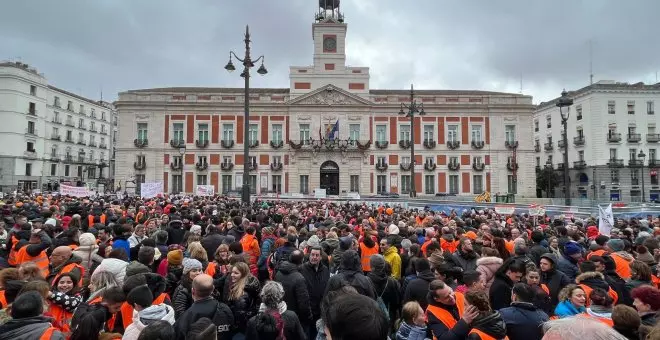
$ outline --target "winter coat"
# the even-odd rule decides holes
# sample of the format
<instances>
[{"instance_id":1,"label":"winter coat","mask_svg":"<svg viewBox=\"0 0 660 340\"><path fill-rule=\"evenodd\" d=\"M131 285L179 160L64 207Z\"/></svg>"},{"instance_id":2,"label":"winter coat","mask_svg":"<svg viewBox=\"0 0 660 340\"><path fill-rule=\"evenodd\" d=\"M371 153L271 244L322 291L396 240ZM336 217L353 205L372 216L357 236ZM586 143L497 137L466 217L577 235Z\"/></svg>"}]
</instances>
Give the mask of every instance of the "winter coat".
<instances>
[{"instance_id":1,"label":"winter coat","mask_svg":"<svg viewBox=\"0 0 660 340\"><path fill-rule=\"evenodd\" d=\"M541 272L541 284L544 284L549 288L551 300L554 307L558 304L558 294L565 286L574 282L574 280L572 281L562 272L557 270L556 267L557 260L555 254L545 254L542 258L548 259L552 263L553 267L552 269L546 272Z\"/></svg>"},{"instance_id":2,"label":"winter coat","mask_svg":"<svg viewBox=\"0 0 660 340\"><path fill-rule=\"evenodd\" d=\"M120 286L122 286L124 282L127 264L129 263L122 260L113 258L104 258L101 263L94 271L91 276L91 280L101 272L108 272L112 273L115 278Z\"/></svg>"},{"instance_id":3,"label":"winter coat","mask_svg":"<svg viewBox=\"0 0 660 340\"><path fill-rule=\"evenodd\" d=\"M231 309L225 304L216 300L212 297L208 297L194 302L188 310L178 319L174 325L176 340L185 340L191 325L203 317L210 318L217 327L217 340L230 340L233 336L231 329L235 323L234 316Z\"/></svg>"},{"instance_id":4,"label":"winter coat","mask_svg":"<svg viewBox=\"0 0 660 340\"><path fill-rule=\"evenodd\" d=\"M258 276L257 262L261 254L259 245L258 241L254 235L245 234L243 238L239 240L243 249L243 253L249 266L251 272L253 276Z\"/></svg>"},{"instance_id":5,"label":"winter coat","mask_svg":"<svg viewBox=\"0 0 660 340\"><path fill-rule=\"evenodd\" d=\"M644 325L649 326L653 326L657 324L660 319L660 314L659 316L657 312L650 312L652 313L645 314L641 316L641 324Z\"/></svg>"},{"instance_id":6,"label":"winter coat","mask_svg":"<svg viewBox=\"0 0 660 340\"><path fill-rule=\"evenodd\" d=\"M316 320L320 318L321 312L320 306L330 278L330 273L328 267L322 263L320 263L317 269L311 263L307 262L301 266L300 271L304 278L305 278L313 320Z\"/></svg>"},{"instance_id":7,"label":"winter coat","mask_svg":"<svg viewBox=\"0 0 660 340\"><path fill-rule=\"evenodd\" d=\"M580 307L578 308L572 304L569 300L564 300L559 303L555 309L554 313L557 317L562 318L573 316L582 313L586 311L585 307Z\"/></svg>"},{"instance_id":8,"label":"winter coat","mask_svg":"<svg viewBox=\"0 0 660 340\"><path fill-rule=\"evenodd\" d=\"M457 305L445 305L436 301L429 296L428 304L431 305L442 308L451 314L455 320L458 320L454 326L450 329L432 313L427 313L428 320L427 323L428 327L431 331L436 340L462 340L466 339L471 328L459 315Z\"/></svg>"},{"instance_id":9,"label":"winter coat","mask_svg":"<svg viewBox=\"0 0 660 340\"><path fill-rule=\"evenodd\" d=\"M417 277L409 282L406 287L404 293L403 300L403 304L410 301L417 301L424 311L428 305L427 298L430 283L435 279L434 274L430 270L426 270L421 272Z\"/></svg>"},{"instance_id":10,"label":"winter coat","mask_svg":"<svg viewBox=\"0 0 660 340\"><path fill-rule=\"evenodd\" d=\"M262 243L260 249L260 254L257 263L258 270L263 271L268 271L268 258L273 250L275 242L275 238L272 236L267 236L263 238Z\"/></svg>"},{"instance_id":11,"label":"winter coat","mask_svg":"<svg viewBox=\"0 0 660 340\"><path fill-rule=\"evenodd\" d=\"M175 313L173 308L165 304L160 304L158 305L153 305L137 313L133 312L133 321L126 329L121 340L137 340L142 330L150 324L158 320L166 321L173 326L175 322ZM153 317L157 315L159 317Z\"/></svg>"},{"instance_id":12,"label":"winter coat","mask_svg":"<svg viewBox=\"0 0 660 340\"><path fill-rule=\"evenodd\" d=\"M501 316L499 312L493 311L488 314L484 315L480 315L471 323L470 328L476 329L485 333L497 339L502 339L507 336L506 329L506 325ZM475 333L470 333L466 339L471 340L482 340L480 336Z\"/></svg>"},{"instance_id":13,"label":"winter coat","mask_svg":"<svg viewBox=\"0 0 660 340\"><path fill-rule=\"evenodd\" d=\"M528 255L536 265L539 268L541 256L549 252L549 249L541 244L534 244L530 249Z\"/></svg>"},{"instance_id":14,"label":"winter coat","mask_svg":"<svg viewBox=\"0 0 660 340\"><path fill-rule=\"evenodd\" d=\"M382 299L389 312L390 327L393 331L394 322L398 317L398 313L401 307L401 289L398 281L393 278L388 276L384 271L380 272L376 271L372 266L372 271L367 276L371 281L375 288L376 296Z\"/></svg>"},{"instance_id":15,"label":"winter coat","mask_svg":"<svg viewBox=\"0 0 660 340\"><path fill-rule=\"evenodd\" d=\"M177 319L191 306L193 302L191 286L192 282L190 280L182 279L180 284L176 287L172 296L172 301L174 309L175 315Z\"/></svg>"},{"instance_id":16,"label":"winter coat","mask_svg":"<svg viewBox=\"0 0 660 340\"><path fill-rule=\"evenodd\" d=\"M454 266L462 268L463 272L470 270L476 270L477 266L477 261L479 257L474 251L470 253L463 253L460 248L450 256L449 256L448 260L454 264Z\"/></svg>"},{"instance_id":17,"label":"winter coat","mask_svg":"<svg viewBox=\"0 0 660 340\"><path fill-rule=\"evenodd\" d=\"M608 284L618 295L618 299L617 304L624 304L632 307L633 300L630 293L630 290L626 288L626 281L621 278L614 270L606 270L604 273L605 280Z\"/></svg>"},{"instance_id":18,"label":"winter coat","mask_svg":"<svg viewBox=\"0 0 660 340\"><path fill-rule=\"evenodd\" d=\"M130 245L128 241L129 236L125 235L121 235L114 237L112 241L112 249L122 249L126 252L126 256L130 256L131 252L130 251Z\"/></svg>"},{"instance_id":19,"label":"winter coat","mask_svg":"<svg viewBox=\"0 0 660 340\"><path fill-rule=\"evenodd\" d=\"M275 276L275 281L280 282L284 289L284 302L286 302L288 310L290 310L296 313L303 324L312 324L312 316L308 290L305 278L303 276L299 271L298 267L290 262L286 261L281 263Z\"/></svg>"},{"instance_id":20,"label":"winter coat","mask_svg":"<svg viewBox=\"0 0 660 340\"><path fill-rule=\"evenodd\" d=\"M42 316L33 317L20 319L12 319L0 326L0 340L32 340L39 339L47 329L51 326L50 322L52 319ZM64 340L65 338L61 332L56 330L53 333L50 339L53 340Z\"/></svg>"},{"instance_id":21,"label":"winter coat","mask_svg":"<svg viewBox=\"0 0 660 340\"><path fill-rule=\"evenodd\" d=\"M85 269L84 277L89 277L94 269L102 262L104 258L97 254L99 248L96 244L91 246L81 246L73 251L73 256L74 255L81 259L80 265Z\"/></svg>"},{"instance_id":22,"label":"winter coat","mask_svg":"<svg viewBox=\"0 0 660 340\"><path fill-rule=\"evenodd\" d=\"M143 240L147 238L146 236L140 237L133 233L128 239L129 244L130 248L133 248L140 244Z\"/></svg>"},{"instance_id":23,"label":"winter coat","mask_svg":"<svg viewBox=\"0 0 660 340\"><path fill-rule=\"evenodd\" d=\"M403 321L402 321L398 330L396 333L396 340L428 340L427 336L427 327L422 327L415 325L410 325Z\"/></svg>"},{"instance_id":24,"label":"winter coat","mask_svg":"<svg viewBox=\"0 0 660 340\"><path fill-rule=\"evenodd\" d=\"M566 255L562 255L559 259L557 265L557 269L565 274L571 282L574 282L576 278L579 273L579 269L577 265L577 261L571 258Z\"/></svg>"},{"instance_id":25,"label":"winter coat","mask_svg":"<svg viewBox=\"0 0 660 340\"><path fill-rule=\"evenodd\" d=\"M496 272L503 263L503 259L498 257L483 257L476 260L477 266L476 270L481 274L481 278L485 283L485 287L488 291L493 282L494 278Z\"/></svg>"},{"instance_id":26,"label":"winter coat","mask_svg":"<svg viewBox=\"0 0 660 340\"><path fill-rule=\"evenodd\" d=\"M356 251L347 251L342 258L339 271L336 275L330 277L324 296L330 291L337 290L348 284L355 288L359 294L364 295L376 300L377 296L373 284L362 272L360 258Z\"/></svg>"},{"instance_id":27,"label":"winter coat","mask_svg":"<svg viewBox=\"0 0 660 340\"><path fill-rule=\"evenodd\" d=\"M245 231L243 225L241 224L242 225L235 226L228 230L227 235L234 237L234 240L241 240L244 235L245 235Z\"/></svg>"},{"instance_id":28,"label":"winter coat","mask_svg":"<svg viewBox=\"0 0 660 340\"><path fill-rule=\"evenodd\" d=\"M397 247L390 246L383 254L386 262L390 265L391 269L391 276L397 280L401 279L401 273L402 263L401 258L398 253Z\"/></svg>"},{"instance_id":29,"label":"winter coat","mask_svg":"<svg viewBox=\"0 0 660 340\"><path fill-rule=\"evenodd\" d=\"M539 309L531 303L519 302L512 302L510 307L507 307L499 310L503 320L506 324L507 335L510 340L541 340L543 336L542 324L549 320L549 316L543 311Z\"/></svg>"},{"instance_id":30,"label":"winter coat","mask_svg":"<svg viewBox=\"0 0 660 340\"><path fill-rule=\"evenodd\" d=\"M502 273L497 273L493 282L490 288L489 293L490 305L493 310L497 310L508 307L511 303L511 291L513 287L514 283L506 274Z\"/></svg>"},{"instance_id":31,"label":"winter coat","mask_svg":"<svg viewBox=\"0 0 660 340\"><path fill-rule=\"evenodd\" d=\"M219 233L216 227L211 227L212 231L207 234L201 241L201 244L207 253L208 260L211 260L215 258L215 253L218 247L222 244L225 239L225 236Z\"/></svg>"},{"instance_id":32,"label":"winter coat","mask_svg":"<svg viewBox=\"0 0 660 340\"><path fill-rule=\"evenodd\" d=\"M167 273L165 277L166 283L166 291L171 297L174 293L174 290L178 287L183 276L183 268L181 267L171 268L167 267Z\"/></svg>"},{"instance_id":33,"label":"winter coat","mask_svg":"<svg viewBox=\"0 0 660 340\"><path fill-rule=\"evenodd\" d=\"M231 281L228 274L223 281L221 296L222 296L222 301L225 302L233 313L234 319L234 323L232 329L232 334L239 333L245 333L248 320L257 313L260 288L258 279L253 276L249 275L244 288L244 294L236 300L229 300L230 293Z\"/></svg>"},{"instance_id":34,"label":"winter coat","mask_svg":"<svg viewBox=\"0 0 660 340\"><path fill-rule=\"evenodd\" d=\"M184 240L183 238L186 232L180 220L169 221L169 225L166 231L168 235L167 245L178 244L182 244Z\"/></svg>"},{"instance_id":35,"label":"winter coat","mask_svg":"<svg viewBox=\"0 0 660 340\"><path fill-rule=\"evenodd\" d=\"M625 286L628 291L633 291L631 290L640 286L645 285L656 286L650 281L643 281L635 279L631 279L627 281L626 280Z\"/></svg>"},{"instance_id":36,"label":"winter coat","mask_svg":"<svg viewBox=\"0 0 660 340\"><path fill-rule=\"evenodd\" d=\"M302 340L306 339L306 335L304 330L295 312L287 310L279 314L283 322L283 334L285 339L290 340ZM245 335L245 340L259 340L257 332L257 321L258 315L253 317L248 321L246 334Z\"/></svg>"}]
</instances>

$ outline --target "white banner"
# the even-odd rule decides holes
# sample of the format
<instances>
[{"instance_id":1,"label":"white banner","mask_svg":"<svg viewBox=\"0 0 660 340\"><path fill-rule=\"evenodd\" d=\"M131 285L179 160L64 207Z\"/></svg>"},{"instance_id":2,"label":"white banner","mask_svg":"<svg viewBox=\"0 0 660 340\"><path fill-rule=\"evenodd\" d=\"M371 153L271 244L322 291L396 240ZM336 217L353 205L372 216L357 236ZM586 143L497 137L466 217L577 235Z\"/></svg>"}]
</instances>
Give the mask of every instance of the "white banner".
<instances>
[{"instance_id":1,"label":"white banner","mask_svg":"<svg viewBox=\"0 0 660 340\"><path fill-rule=\"evenodd\" d=\"M510 215L514 214L515 210L515 206L497 206L495 207L495 211L497 214L504 215Z\"/></svg>"},{"instance_id":2,"label":"white banner","mask_svg":"<svg viewBox=\"0 0 660 340\"><path fill-rule=\"evenodd\" d=\"M60 185L60 194L62 195L66 195L76 197L85 197L90 196L90 193L88 189L84 187L78 187L61 184Z\"/></svg>"},{"instance_id":3,"label":"white banner","mask_svg":"<svg viewBox=\"0 0 660 340\"><path fill-rule=\"evenodd\" d=\"M545 210L544 206L538 205L530 205L529 210L529 215L532 216L544 216L545 214Z\"/></svg>"},{"instance_id":4,"label":"white banner","mask_svg":"<svg viewBox=\"0 0 660 340\"><path fill-rule=\"evenodd\" d=\"M314 190L314 197L318 199L322 199L327 197L326 190L327 189L322 189L318 188Z\"/></svg>"},{"instance_id":5,"label":"white banner","mask_svg":"<svg viewBox=\"0 0 660 340\"><path fill-rule=\"evenodd\" d=\"M158 196L158 195L163 193L163 183L161 182L152 182L148 183L141 183L141 196L144 198L152 198Z\"/></svg>"},{"instance_id":6,"label":"white banner","mask_svg":"<svg viewBox=\"0 0 660 340\"><path fill-rule=\"evenodd\" d=\"M599 233L602 235L609 236L614 223L612 208L611 202L605 209L599 206Z\"/></svg>"},{"instance_id":7,"label":"white banner","mask_svg":"<svg viewBox=\"0 0 660 340\"><path fill-rule=\"evenodd\" d=\"M215 189L213 185L197 185L196 188L195 195L200 196L214 196L215 193L214 190Z\"/></svg>"}]
</instances>

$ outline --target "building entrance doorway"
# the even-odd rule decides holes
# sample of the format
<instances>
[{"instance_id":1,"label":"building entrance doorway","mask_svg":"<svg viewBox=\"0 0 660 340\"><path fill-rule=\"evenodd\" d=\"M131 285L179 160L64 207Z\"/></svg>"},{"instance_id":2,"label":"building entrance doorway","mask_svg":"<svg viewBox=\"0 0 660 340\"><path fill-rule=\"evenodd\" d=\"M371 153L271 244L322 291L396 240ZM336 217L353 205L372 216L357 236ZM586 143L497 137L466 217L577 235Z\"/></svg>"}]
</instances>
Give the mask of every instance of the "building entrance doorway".
<instances>
[{"instance_id":1,"label":"building entrance doorway","mask_svg":"<svg viewBox=\"0 0 660 340\"><path fill-rule=\"evenodd\" d=\"M326 189L326 195L339 195L339 168L336 162L330 161L326 161L321 165L320 170L320 189Z\"/></svg>"}]
</instances>

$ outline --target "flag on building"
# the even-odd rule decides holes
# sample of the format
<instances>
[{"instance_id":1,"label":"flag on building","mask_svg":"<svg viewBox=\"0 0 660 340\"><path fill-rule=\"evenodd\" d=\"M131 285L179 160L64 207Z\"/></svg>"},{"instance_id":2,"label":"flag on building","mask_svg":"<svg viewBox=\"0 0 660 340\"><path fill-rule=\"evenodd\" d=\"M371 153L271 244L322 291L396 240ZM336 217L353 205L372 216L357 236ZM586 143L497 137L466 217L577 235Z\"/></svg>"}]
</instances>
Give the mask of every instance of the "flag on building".
<instances>
[{"instance_id":1,"label":"flag on building","mask_svg":"<svg viewBox=\"0 0 660 340\"><path fill-rule=\"evenodd\" d=\"M325 138L331 140L338 139L339 135L339 124L338 119L335 124L328 124L326 127L326 134Z\"/></svg>"},{"instance_id":2,"label":"flag on building","mask_svg":"<svg viewBox=\"0 0 660 340\"><path fill-rule=\"evenodd\" d=\"M601 235L610 236L611 228L612 230L614 222L613 218L612 205L611 202L607 207L603 209L600 205L599 208L599 232Z\"/></svg>"}]
</instances>

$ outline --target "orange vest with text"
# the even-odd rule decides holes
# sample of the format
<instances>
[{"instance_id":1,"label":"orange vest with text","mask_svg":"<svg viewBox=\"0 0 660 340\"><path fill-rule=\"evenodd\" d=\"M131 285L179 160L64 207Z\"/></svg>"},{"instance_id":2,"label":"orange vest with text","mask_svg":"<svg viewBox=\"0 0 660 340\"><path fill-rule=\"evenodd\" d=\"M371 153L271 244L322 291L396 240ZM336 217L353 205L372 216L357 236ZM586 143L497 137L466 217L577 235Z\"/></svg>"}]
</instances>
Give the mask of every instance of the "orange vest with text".
<instances>
[{"instance_id":1,"label":"orange vest with text","mask_svg":"<svg viewBox=\"0 0 660 340\"><path fill-rule=\"evenodd\" d=\"M452 329L458 321L453 317L451 313L444 309L440 307L434 306L429 304L426 310L427 318L429 313L433 314L436 318L442 322L448 329ZM455 292L455 296L456 304L460 318L462 317L464 312L465 306L465 299L463 294L459 292ZM437 340L434 334L433 339Z\"/></svg>"},{"instance_id":2,"label":"orange vest with text","mask_svg":"<svg viewBox=\"0 0 660 340\"><path fill-rule=\"evenodd\" d=\"M631 275L630 262L628 261L618 254L614 253L611 253L610 255L614 261L616 266L616 272L622 279L626 280L631 278Z\"/></svg>"},{"instance_id":3,"label":"orange vest with text","mask_svg":"<svg viewBox=\"0 0 660 340\"><path fill-rule=\"evenodd\" d=\"M35 263L40 270L43 277L47 277L49 270L48 268L49 264L49 260L47 255L45 251L43 251L38 255L34 257L30 256L27 252L28 244L20 248L16 256L16 261L19 266L24 263L31 262Z\"/></svg>"},{"instance_id":4,"label":"orange vest with text","mask_svg":"<svg viewBox=\"0 0 660 340\"><path fill-rule=\"evenodd\" d=\"M477 334L481 340L498 340L503 339L507 340L510 339L506 336L503 338L496 338L486 333L475 328L474 328L468 333L471 334Z\"/></svg>"},{"instance_id":5,"label":"orange vest with text","mask_svg":"<svg viewBox=\"0 0 660 340\"><path fill-rule=\"evenodd\" d=\"M371 271L370 264L370 259L372 255L375 255L379 253L379 249L378 245L376 245L372 248L368 248L364 243L360 243L359 248L360 246L361 258L362 270L366 272L370 272Z\"/></svg>"}]
</instances>

